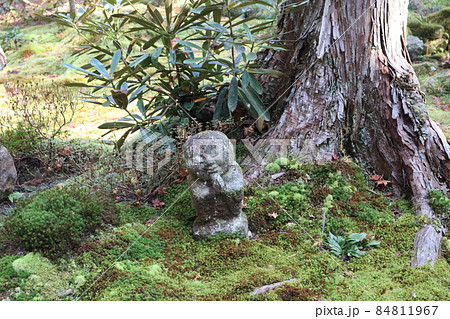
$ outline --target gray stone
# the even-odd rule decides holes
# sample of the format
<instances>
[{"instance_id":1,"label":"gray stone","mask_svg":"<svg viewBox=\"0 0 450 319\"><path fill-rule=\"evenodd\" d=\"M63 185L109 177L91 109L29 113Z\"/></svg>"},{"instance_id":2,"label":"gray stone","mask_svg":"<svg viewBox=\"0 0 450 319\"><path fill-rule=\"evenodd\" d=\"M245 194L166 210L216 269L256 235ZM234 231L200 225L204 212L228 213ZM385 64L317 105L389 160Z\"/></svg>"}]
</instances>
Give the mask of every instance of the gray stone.
<instances>
[{"instance_id":1,"label":"gray stone","mask_svg":"<svg viewBox=\"0 0 450 319\"><path fill-rule=\"evenodd\" d=\"M414 10L416 10L420 8L421 6L421 2L423 1L419 0L410 0L409 3L409 7Z\"/></svg>"},{"instance_id":2,"label":"gray stone","mask_svg":"<svg viewBox=\"0 0 450 319\"><path fill-rule=\"evenodd\" d=\"M413 36L408 36L407 39L407 49L409 53L411 60L412 61L416 61L418 56L423 55L426 53L426 47L424 43L419 37Z\"/></svg>"},{"instance_id":3,"label":"gray stone","mask_svg":"<svg viewBox=\"0 0 450 319\"><path fill-rule=\"evenodd\" d=\"M244 185L242 171L235 159L235 155L233 146L229 139L223 133L215 131L205 131L190 137L183 147L185 164L189 173L189 188L193 205L197 213L193 228L193 234L196 239L203 239L209 236L221 233L232 234L237 234L247 237L249 236L247 219L242 211L244 194L243 189Z\"/></svg>"},{"instance_id":4,"label":"gray stone","mask_svg":"<svg viewBox=\"0 0 450 319\"><path fill-rule=\"evenodd\" d=\"M17 172L14 163L13 159L6 148L0 144L0 201L5 200L9 194L13 191L17 178Z\"/></svg>"}]
</instances>

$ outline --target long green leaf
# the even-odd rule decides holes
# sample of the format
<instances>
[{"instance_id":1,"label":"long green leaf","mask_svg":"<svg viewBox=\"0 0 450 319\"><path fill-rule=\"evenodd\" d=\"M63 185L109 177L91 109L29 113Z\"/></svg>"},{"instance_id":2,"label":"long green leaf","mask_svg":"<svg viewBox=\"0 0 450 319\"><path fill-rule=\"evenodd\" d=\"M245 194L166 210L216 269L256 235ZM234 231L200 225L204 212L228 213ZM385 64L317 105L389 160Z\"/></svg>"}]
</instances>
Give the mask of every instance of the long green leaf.
<instances>
[{"instance_id":1,"label":"long green leaf","mask_svg":"<svg viewBox=\"0 0 450 319\"><path fill-rule=\"evenodd\" d=\"M150 54L146 53L140 57L132 62L132 63L128 66L133 67L140 63L148 57L149 55Z\"/></svg>"},{"instance_id":2,"label":"long green leaf","mask_svg":"<svg viewBox=\"0 0 450 319\"><path fill-rule=\"evenodd\" d=\"M132 93L129 100L130 102L134 100L139 94L143 92L143 90L147 88L147 85L144 85L140 87Z\"/></svg>"},{"instance_id":3,"label":"long green leaf","mask_svg":"<svg viewBox=\"0 0 450 319\"><path fill-rule=\"evenodd\" d=\"M135 126L135 123L128 122L124 122L124 121L122 122L107 122L102 124L97 128L102 129L120 129L127 128Z\"/></svg>"},{"instance_id":4,"label":"long green leaf","mask_svg":"<svg viewBox=\"0 0 450 319\"><path fill-rule=\"evenodd\" d=\"M270 118L269 114L260 97L251 87L244 87L242 89L245 95L250 103L251 107L257 112L259 117L262 117L265 121L269 121L271 119Z\"/></svg>"},{"instance_id":5,"label":"long green leaf","mask_svg":"<svg viewBox=\"0 0 450 319\"><path fill-rule=\"evenodd\" d=\"M198 45L191 42L179 40L177 40L177 42L184 46L187 46L188 47L197 49L201 51L206 51L203 48Z\"/></svg>"},{"instance_id":6,"label":"long green leaf","mask_svg":"<svg viewBox=\"0 0 450 319\"><path fill-rule=\"evenodd\" d=\"M110 78L109 72L108 72L106 68L100 61L95 58L93 58L90 60L90 64L95 67L98 72L104 77L106 78Z\"/></svg>"},{"instance_id":7,"label":"long green leaf","mask_svg":"<svg viewBox=\"0 0 450 319\"><path fill-rule=\"evenodd\" d=\"M60 64L67 68L72 69L83 72L84 73L98 77L99 75L84 69L79 67L77 67L67 63L62 63Z\"/></svg>"},{"instance_id":8,"label":"long green leaf","mask_svg":"<svg viewBox=\"0 0 450 319\"><path fill-rule=\"evenodd\" d=\"M117 67L120 61L122 55L121 50L117 50L114 54L112 58L110 69L111 75L113 75L116 70Z\"/></svg>"},{"instance_id":9,"label":"long green leaf","mask_svg":"<svg viewBox=\"0 0 450 319\"><path fill-rule=\"evenodd\" d=\"M145 50L152 46L159 40L160 40L161 36L162 35L158 35L151 38L151 39L144 44L142 48Z\"/></svg>"},{"instance_id":10,"label":"long green leaf","mask_svg":"<svg viewBox=\"0 0 450 319\"><path fill-rule=\"evenodd\" d=\"M249 74L250 85L256 92L257 93L261 95L263 90L261 85L257 79L251 74Z\"/></svg>"},{"instance_id":11,"label":"long green leaf","mask_svg":"<svg viewBox=\"0 0 450 319\"><path fill-rule=\"evenodd\" d=\"M222 116L226 118L229 118L230 113L224 102L225 95L227 91L227 87L222 87L219 93L219 95L216 103L215 110L213 116L213 120L219 120ZM226 114L227 116L224 115Z\"/></svg>"},{"instance_id":12,"label":"long green leaf","mask_svg":"<svg viewBox=\"0 0 450 319\"><path fill-rule=\"evenodd\" d=\"M253 37L251 32L247 24L245 23L243 23L243 27L246 32L247 36L250 40L251 41L253 41Z\"/></svg>"},{"instance_id":13,"label":"long green leaf","mask_svg":"<svg viewBox=\"0 0 450 319\"><path fill-rule=\"evenodd\" d=\"M230 86L228 94L228 108L231 113L234 112L237 106L238 98L238 82L236 77L234 75L230 83Z\"/></svg>"}]
</instances>

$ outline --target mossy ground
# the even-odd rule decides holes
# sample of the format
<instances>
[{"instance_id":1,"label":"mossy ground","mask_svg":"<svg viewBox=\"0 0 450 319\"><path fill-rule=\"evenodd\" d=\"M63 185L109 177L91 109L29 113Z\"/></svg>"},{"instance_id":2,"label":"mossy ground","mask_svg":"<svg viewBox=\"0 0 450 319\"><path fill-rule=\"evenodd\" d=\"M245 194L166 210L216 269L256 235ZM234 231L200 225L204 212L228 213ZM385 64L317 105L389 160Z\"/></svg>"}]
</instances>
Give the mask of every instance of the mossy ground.
<instances>
[{"instance_id":1,"label":"mossy ground","mask_svg":"<svg viewBox=\"0 0 450 319\"><path fill-rule=\"evenodd\" d=\"M370 192L374 185L368 185L360 169L351 163L337 162L320 166L301 166L295 170L287 170L283 180L275 183L268 178L257 182L265 188L254 185L246 190L247 204L245 211L248 216L253 238L249 240L237 237L216 236L204 241L195 241L191 235L195 213L191 205L186 182L168 188L164 198L166 210L142 207L122 207L122 225L102 230L91 236L69 256L51 260L44 259L35 272L19 273L12 265L20 256L5 252L1 255L0 292L1 299L22 300L65 300L77 298L84 300L449 300L450 268L445 253L434 267L426 266L413 269L409 265L413 252L413 240L421 221L414 216L408 201L386 197L381 191ZM333 194L333 204L327 215L325 230L346 236L353 232L365 232L381 242L379 248L370 249L364 256L345 261L331 254L321 230L324 199ZM254 296L250 295L257 287L297 278L264 294ZM50 269L43 278L43 265ZM69 290L73 293L64 295Z\"/></svg>"}]
</instances>

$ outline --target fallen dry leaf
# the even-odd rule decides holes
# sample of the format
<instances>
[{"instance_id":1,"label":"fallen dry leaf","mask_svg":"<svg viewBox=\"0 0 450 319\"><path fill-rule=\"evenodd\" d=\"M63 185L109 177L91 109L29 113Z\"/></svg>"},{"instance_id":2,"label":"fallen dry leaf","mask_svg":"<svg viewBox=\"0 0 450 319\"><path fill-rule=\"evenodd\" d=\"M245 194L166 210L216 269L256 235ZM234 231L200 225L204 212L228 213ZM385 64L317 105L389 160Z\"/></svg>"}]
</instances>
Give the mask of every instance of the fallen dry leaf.
<instances>
[{"instance_id":1,"label":"fallen dry leaf","mask_svg":"<svg viewBox=\"0 0 450 319\"><path fill-rule=\"evenodd\" d=\"M153 199L152 202L153 207L157 209L161 209L165 204L165 203L161 201L157 198L155 199Z\"/></svg>"},{"instance_id":2,"label":"fallen dry leaf","mask_svg":"<svg viewBox=\"0 0 450 319\"><path fill-rule=\"evenodd\" d=\"M391 181L387 180L379 180L375 182L376 186L381 186L379 185L386 186L390 183L392 183Z\"/></svg>"},{"instance_id":3,"label":"fallen dry leaf","mask_svg":"<svg viewBox=\"0 0 450 319\"><path fill-rule=\"evenodd\" d=\"M277 218L278 216L279 215L275 212L271 213L268 213L269 218L270 217Z\"/></svg>"},{"instance_id":4,"label":"fallen dry leaf","mask_svg":"<svg viewBox=\"0 0 450 319\"><path fill-rule=\"evenodd\" d=\"M371 175L370 179L373 181L378 181L382 179L383 177L382 175L374 174L372 175Z\"/></svg>"}]
</instances>

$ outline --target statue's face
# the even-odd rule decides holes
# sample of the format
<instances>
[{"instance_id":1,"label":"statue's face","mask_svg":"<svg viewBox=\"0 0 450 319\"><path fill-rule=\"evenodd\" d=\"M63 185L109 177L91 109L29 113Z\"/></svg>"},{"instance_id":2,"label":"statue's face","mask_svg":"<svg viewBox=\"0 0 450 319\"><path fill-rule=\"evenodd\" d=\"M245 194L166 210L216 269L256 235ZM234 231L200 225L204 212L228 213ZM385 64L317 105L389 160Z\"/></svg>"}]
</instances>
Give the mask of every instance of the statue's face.
<instances>
[{"instance_id":1,"label":"statue's face","mask_svg":"<svg viewBox=\"0 0 450 319\"><path fill-rule=\"evenodd\" d=\"M228 171L233 159L230 158L230 146L228 140L218 139L197 139L190 145L186 160L187 168L189 173L202 180L208 180L212 174L217 174L222 175Z\"/></svg>"}]
</instances>

